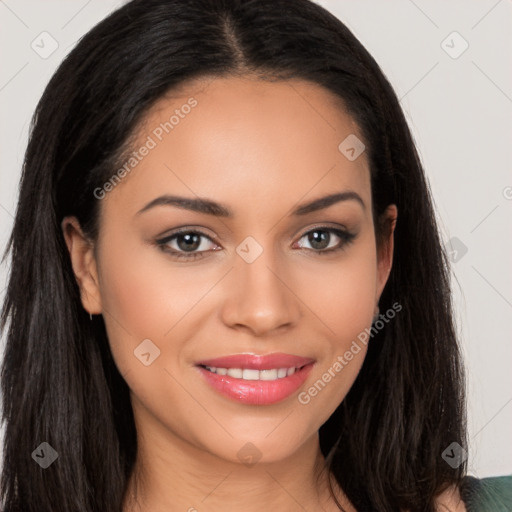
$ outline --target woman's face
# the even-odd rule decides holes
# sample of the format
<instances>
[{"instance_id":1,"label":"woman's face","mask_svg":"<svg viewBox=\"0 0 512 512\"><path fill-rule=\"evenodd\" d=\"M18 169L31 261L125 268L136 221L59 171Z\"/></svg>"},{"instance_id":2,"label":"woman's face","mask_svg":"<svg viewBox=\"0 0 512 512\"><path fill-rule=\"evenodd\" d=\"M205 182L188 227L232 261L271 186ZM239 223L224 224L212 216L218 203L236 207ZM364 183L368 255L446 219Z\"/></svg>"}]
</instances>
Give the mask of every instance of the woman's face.
<instances>
[{"instance_id":1,"label":"woman's face","mask_svg":"<svg viewBox=\"0 0 512 512\"><path fill-rule=\"evenodd\" d=\"M144 120L132 149L138 153L113 180L97 193L100 203L100 232L94 252L77 242L72 226L64 229L86 310L103 315L114 360L130 388L137 428L156 439L170 439L235 462L246 460L276 461L291 455L312 438L344 398L356 378L366 353L366 345L358 341L359 351L352 349L354 340L371 325L377 302L390 272L392 249L392 221L387 245L377 252L371 204L370 174L366 154L362 149L360 131L327 90L304 81L270 82L237 78L217 78L200 88L188 86L158 102ZM318 199L342 193L336 200L316 203ZM391 221L397 216L395 207L386 212ZM220 368L215 373L203 366Z\"/></svg>"}]
</instances>

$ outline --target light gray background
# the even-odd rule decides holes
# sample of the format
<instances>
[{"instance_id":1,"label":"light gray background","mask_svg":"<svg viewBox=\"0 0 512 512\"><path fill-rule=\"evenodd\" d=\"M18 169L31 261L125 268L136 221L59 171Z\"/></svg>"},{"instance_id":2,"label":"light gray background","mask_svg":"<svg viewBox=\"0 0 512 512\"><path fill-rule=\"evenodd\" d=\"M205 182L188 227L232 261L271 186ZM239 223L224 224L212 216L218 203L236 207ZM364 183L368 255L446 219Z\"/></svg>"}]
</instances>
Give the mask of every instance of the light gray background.
<instances>
[{"instance_id":1,"label":"light gray background","mask_svg":"<svg viewBox=\"0 0 512 512\"><path fill-rule=\"evenodd\" d=\"M454 290L457 320L467 366L469 416L469 472L479 477L512 473L512 371L512 321L511 221L512 199L511 151L512 139L512 38L511 34L512 0L449 1L403 0L318 0L321 4L342 20L356 35L376 59L396 90L414 135L431 184L445 244L455 236L460 242L452 242ZM30 118L46 84L60 62L83 34L123 2L111 0L65 0L57 1L23 0L0 0L0 142L1 146L0 247L2 252L12 226L23 154L26 146ZM44 60L30 47L33 41L43 47L40 34L45 31L58 42L58 49ZM3 300L8 266L0 266L0 300ZM466 45L470 45L463 54L456 56ZM46 38L45 49L51 48Z\"/></svg>"}]
</instances>

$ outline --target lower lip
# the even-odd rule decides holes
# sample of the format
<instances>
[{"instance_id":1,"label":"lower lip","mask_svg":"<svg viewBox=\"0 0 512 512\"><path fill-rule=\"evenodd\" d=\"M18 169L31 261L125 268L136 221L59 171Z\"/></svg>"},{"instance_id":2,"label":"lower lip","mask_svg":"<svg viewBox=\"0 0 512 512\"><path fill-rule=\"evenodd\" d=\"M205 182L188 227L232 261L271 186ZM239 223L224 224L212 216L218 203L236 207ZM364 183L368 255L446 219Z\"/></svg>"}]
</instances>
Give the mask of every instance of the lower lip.
<instances>
[{"instance_id":1,"label":"lower lip","mask_svg":"<svg viewBox=\"0 0 512 512\"><path fill-rule=\"evenodd\" d=\"M247 380L230 377L226 375L220 375L211 372L200 366L198 368L208 384L218 392L227 397L241 403L253 405L267 405L276 403L288 397L298 390L304 382L312 369L314 363L311 363L298 370L292 375L271 381L257 380Z\"/></svg>"}]
</instances>

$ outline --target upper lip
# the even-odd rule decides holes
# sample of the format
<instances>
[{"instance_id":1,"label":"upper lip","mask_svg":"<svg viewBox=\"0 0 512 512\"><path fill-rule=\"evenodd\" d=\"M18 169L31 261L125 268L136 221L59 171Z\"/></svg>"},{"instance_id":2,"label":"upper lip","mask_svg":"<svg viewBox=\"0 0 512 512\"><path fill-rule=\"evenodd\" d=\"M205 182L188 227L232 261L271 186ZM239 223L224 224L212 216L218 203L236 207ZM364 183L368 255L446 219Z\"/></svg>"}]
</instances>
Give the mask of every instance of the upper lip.
<instances>
[{"instance_id":1,"label":"upper lip","mask_svg":"<svg viewBox=\"0 0 512 512\"><path fill-rule=\"evenodd\" d=\"M290 367L300 368L315 361L313 359L290 354L280 353L273 353L264 355L246 354L237 354L216 358L199 361L196 365L220 368L237 368L263 370L281 368L292 368Z\"/></svg>"}]
</instances>

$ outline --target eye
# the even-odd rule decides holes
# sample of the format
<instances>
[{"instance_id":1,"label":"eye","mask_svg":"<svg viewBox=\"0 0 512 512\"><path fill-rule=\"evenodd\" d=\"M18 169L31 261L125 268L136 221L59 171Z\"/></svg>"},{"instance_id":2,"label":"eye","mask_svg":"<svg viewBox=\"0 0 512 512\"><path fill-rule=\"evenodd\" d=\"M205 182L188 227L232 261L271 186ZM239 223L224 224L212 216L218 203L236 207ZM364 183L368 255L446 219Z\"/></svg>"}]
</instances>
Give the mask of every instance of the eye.
<instances>
[{"instance_id":1,"label":"eye","mask_svg":"<svg viewBox=\"0 0 512 512\"><path fill-rule=\"evenodd\" d=\"M157 246L163 251L178 259L185 259L192 260L203 257L205 253L220 250L220 247L214 243L211 237L201 231L185 228L156 241ZM335 252L344 248L352 242L357 235L344 230L326 226L321 226L313 229L304 234L297 243L298 247L313 251L315 254L322 255ZM306 242L301 242L304 238Z\"/></svg>"},{"instance_id":2,"label":"eye","mask_svg":"<svg viewBox=\"0 0 512 512\"><path fill-rule=\"evenodd\" d=\"M208 235L200 231L188 229L184 229L156 241L157 245L165 252L172 254L173 257L191 259L202 257L204 252L221 249L211 239ZM213 244L214 248L208 248L209 244Z\"/></svg>"},{"instance_id":3,"label":"eye","mask_svg":"<svg viewBox=\"0 0 512 512\"><path fill-rule=\"evenodd\" d=\"M298 242L299 247L311 250L321 255L334 252L343 249L352 242L356 235L353 233L339 229L325 226L321 226L313 229L304 234ZM306 242L301 243L302 238L306 240ZM310 247L305 246L305 243L310 245Z\"/></svg>"}]
</instances>

